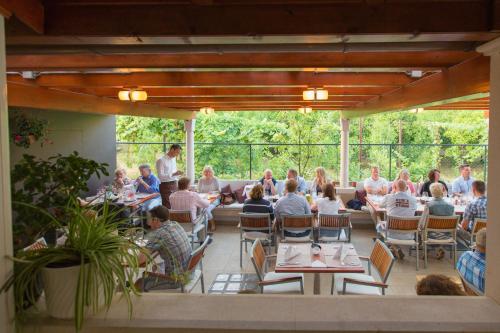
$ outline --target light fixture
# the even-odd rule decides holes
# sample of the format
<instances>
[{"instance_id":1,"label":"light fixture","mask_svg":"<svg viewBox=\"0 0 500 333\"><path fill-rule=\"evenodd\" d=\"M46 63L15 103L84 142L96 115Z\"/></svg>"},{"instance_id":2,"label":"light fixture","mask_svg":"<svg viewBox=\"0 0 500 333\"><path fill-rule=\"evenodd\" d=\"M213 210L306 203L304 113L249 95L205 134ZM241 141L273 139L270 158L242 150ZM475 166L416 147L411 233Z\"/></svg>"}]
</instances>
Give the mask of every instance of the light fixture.
<instances>
[{"instance_id":1,"label":"light fixture","mask_svg":"<svg viewBox=\"0 0 500 333\"><path fill-rule=\"evenodd\" d=\"M202 107L201 109L200 107L200 112L205 115L209 115L214 113L215 112L214 108L210 107Z\"/></svg>"},{"instance_id":2,"label":"light fixture","mask_svg":"<svg viewBox=\"0 0 500 333\"><path fill-rule=\"evenodd\" d=\"M122 90L118 92L118 96L119 100L124 101L133 101L131 102L140 101L146 101L148 96L146 91L140 90Z\"/></svg>"},{"instance_id":3,"label":"light fixture","mask_svg":"<svg viewBox=\"0 0 500 333\"><path fill-rule=\"evenodd\" d=\"M307 101L322 100L328 100L328 92L326 89L320 88L317 89L311 88L308 89L303 91L303 100Z\"/></svg>"},{"instance_id":4,"label":"light fixture","mask_svg":"<svg viewBox=\"0 0 500 333\"><path fill-rule=\"evenodd\" d=\"M298 112L302 114L306 114L311 113L313 112L312 107L300 107L299 109L298 107Z\"/></svg>"}]
</instances>

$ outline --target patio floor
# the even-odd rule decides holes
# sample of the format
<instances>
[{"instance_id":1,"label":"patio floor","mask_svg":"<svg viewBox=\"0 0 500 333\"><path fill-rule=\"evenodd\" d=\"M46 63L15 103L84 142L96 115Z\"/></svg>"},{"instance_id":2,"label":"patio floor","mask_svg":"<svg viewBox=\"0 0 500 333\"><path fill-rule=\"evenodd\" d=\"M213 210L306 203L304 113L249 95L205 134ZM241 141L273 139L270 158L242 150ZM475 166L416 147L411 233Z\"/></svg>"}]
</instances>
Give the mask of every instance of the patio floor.
<instances>
[{"instance_id":1,"label":"patio floor","mask_svg":"<svg viewBox=\"0 0 500 333\"><path fill-rule=\"evenodd\" d=\"M218 225L213 237L213 242L208 248L203 262L206 291L219 273L255 273L249 254L244 253L243 258L243 268L239 268L239 232L236 226L226 225ZM415 295L415 287L417 275L437 274L442 274L453 277L458 276L455 271L452 265L452 261L447 252L445 258L438 260L434 258L434 253L430 251L429 260L429 264L426 270L423 267L423 259L420 260L420 269L416 272L415 265L415 256L408 256L407 249L404 249L406 255L403 260L396 260L394 265L388 283L390 288L385 292L389 295ZM373 239L376 235L375 230L367 229L354 229L352 235L352 241L359 255L369 255L373 245ZM321 295L330 295L331 274L321 274ZM305 292L308 296L313 294L313 274L305 274ZM201 288L199 284L194 291L196 293L201 293ZM458 252L458 257L461 253L462 252Z\"/></svg>"}]
</instances>

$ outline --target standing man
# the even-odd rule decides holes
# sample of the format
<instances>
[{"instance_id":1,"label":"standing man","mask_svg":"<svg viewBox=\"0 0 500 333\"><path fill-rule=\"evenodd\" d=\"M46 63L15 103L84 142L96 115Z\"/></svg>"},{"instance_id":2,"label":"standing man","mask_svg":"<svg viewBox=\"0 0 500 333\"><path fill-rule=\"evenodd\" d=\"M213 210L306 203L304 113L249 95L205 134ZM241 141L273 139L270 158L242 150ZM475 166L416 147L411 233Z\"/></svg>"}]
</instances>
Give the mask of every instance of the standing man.
<instances>
[{"instance_id":1,"label":"standing man","mask_svg":"<svg viewBox=\"0 0 500 333\"><path fill-rule=\"evenodd\" d=\"M472 183L474 182L474 178L471 175L471 167L467 164L462 164L459 169L461 176L455 179L452 184L452 194L457 194L468 195L472 194Z\"/></svg>"},{"instance_id":2,"label":"standing man","mask_svg":"<svg viewBox=\"0 0 500 333\"><path fill-rule=\"evenodd\" d=\"M162 199L162 205L170 209L171 207L169 200L170 195L177 190L177 177L183 173L177 170L176 163L176 157L180 154L181 146L177 144L173 144L167 153L156 161L156 165L158 177L161 183L159 188Z\"/></svg>"},{"instance_id":3,"label":"standing man","mask_svg":"<svg viewBox=\"0 0 500 333\"><path fill-rule=\"evenodd\" d=\"M379 176L379 167L375 166L371 168L371 177L367 178L364 182L364 187L367 193L367 194L378 195L386 195L388 191L388 184L387 180Z\"/></svg>"}]
</instances>

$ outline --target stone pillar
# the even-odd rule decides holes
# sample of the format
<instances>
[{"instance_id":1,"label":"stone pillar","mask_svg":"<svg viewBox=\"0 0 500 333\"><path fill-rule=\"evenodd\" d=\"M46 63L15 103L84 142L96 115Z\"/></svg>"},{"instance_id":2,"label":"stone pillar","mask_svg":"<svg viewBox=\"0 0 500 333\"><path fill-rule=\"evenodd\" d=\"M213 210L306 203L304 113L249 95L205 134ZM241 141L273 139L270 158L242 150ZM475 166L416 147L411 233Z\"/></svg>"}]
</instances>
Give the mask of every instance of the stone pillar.
<instances>
[{"instance_id":1,"label":"stone pillar","mask_svg":"<svg viewBox=\"0 0 500 333\"><path fill-rule=\"evenodd\" d=\"M489 124L488 153L488 181L487 185L488 207L487 246L486 296L493 298L496 302L500 303L500 264L500 228L500 209L500 178L497 171L500 169L500 37L479 47L477 51L491 57L490 70L490 101Z\"/></svg>"},{"instance_id":2,"label":"stone pillar","mask_svg":"<svg viewBox=\"0 0 500 333\"><path fill-rule=\"evenodd\" d=\"M13 252L12 243L12 226L11 203L10 180L10 167L8 121L7 89L6 78L5 43L4 20L0 14L0 285L3 285L7 277L12 271L12 261L6 258L6 256L12 256ZM0 293L0 332L14 332L12 321L14 314L13 296L12 291L9 293Z\"/></svg>"},{"instance_id":3,"label":"stone pillar","mask_svg":"<svg viewBox=\"0 0 500 333\"><path fill-rule=\"evenodd\" d=\"M186 120L184 124L185 125L186 141L186 176L190 178L193 184L194 182L195 175L194 152L194 137L195 123L195 119L190 120Z\"/></svg>"},{"instance_id":4,"label":"stone pillar","mask_svg":"<svg viewBox=\"0 0 500 333\"><path fill-rule=\"evenodd\" d=\"M341 124L341 136L340 159L340 187L345 188L349 187L349 127L350 121L349 119L341 118L340 122Z\"/></svg>"}]
</instances>

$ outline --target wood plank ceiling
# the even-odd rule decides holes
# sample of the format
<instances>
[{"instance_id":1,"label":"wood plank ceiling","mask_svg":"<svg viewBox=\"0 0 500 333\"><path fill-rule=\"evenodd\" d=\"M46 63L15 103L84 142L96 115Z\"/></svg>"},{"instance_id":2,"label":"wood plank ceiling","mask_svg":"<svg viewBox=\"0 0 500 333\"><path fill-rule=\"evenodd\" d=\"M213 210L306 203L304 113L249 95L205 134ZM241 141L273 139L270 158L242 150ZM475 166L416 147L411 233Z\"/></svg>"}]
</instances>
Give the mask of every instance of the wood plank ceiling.
<instances>
[{"instance_id":1,"label":"wood plank ceiling","mask_svg":"<svg viewBox=\"0 0 500 333\"><path fill-rule=\"evenodd\" d=\"M70 0L17 0L15 7L9 0L0 0L0 10L11 14L6 26L8 83L16 93L8 103L13 106L44 107L59 107L84 112L99 108L106 101L105 113L191 118L202 107L211 106L217 111L271 110L276 111L295 110L302 106L311 106L316 110L340 110L352 116L431 105L425 109L488 109L489 102L482 94L489 92L489 61L474 51L476 46L500 36L500 1L458 0L385 1L381 0L334 1L298 0L287 1L199 0L194 1ZM146 90L149 97L146 102L137 102L133 107L117 100L118 90L135 88ZM330 92L328 101L306 102L302 100L302 91L308 88L325 88ZM52 98L64 98L65 103L50 103L50 99L41 97L50 91ZM27 94L38 94L40 98L24 101L23 88ZM81 102L84 95L86 108L77 108ZM29 10L34 7L43 9L40 13Z\"/></svg>"}]
</instances>

